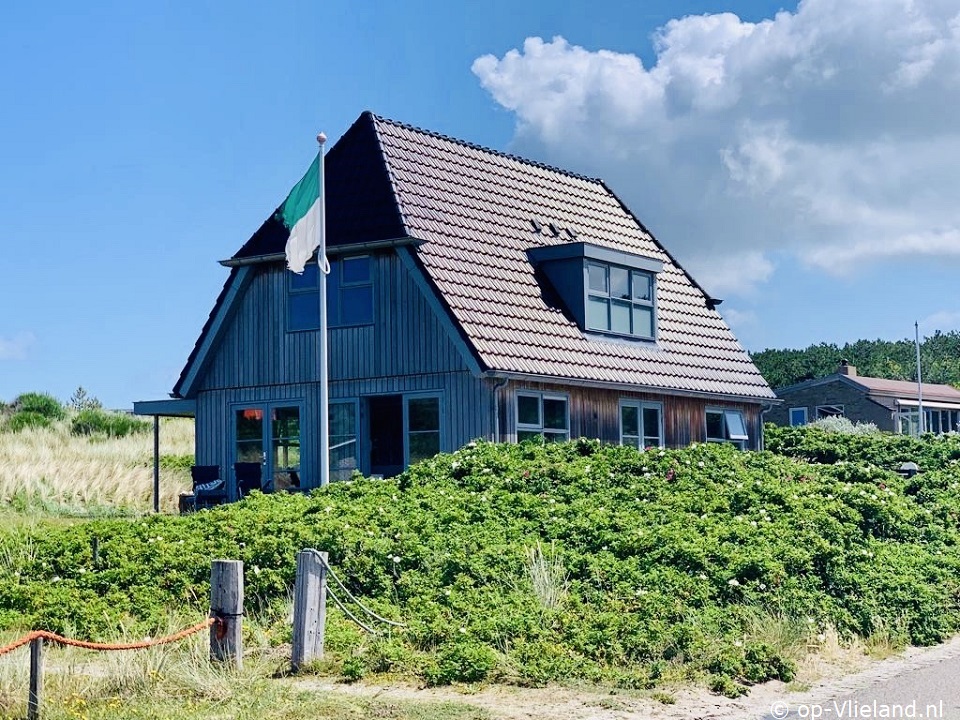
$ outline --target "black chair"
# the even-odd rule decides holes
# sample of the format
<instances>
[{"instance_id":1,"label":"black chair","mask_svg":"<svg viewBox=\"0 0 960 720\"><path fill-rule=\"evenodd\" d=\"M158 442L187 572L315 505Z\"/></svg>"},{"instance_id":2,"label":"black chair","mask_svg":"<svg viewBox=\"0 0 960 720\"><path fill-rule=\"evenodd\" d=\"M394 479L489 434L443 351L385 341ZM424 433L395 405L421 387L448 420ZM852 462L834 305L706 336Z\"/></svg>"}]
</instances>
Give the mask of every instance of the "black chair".
<instances>
[{"instance_id":1,"label":"black chair","mask_svg":"<svg viewBox=\"0 0 960 720\"><path fill-rule=\"evenodd\" d=\"M238 498L246 497L252 490L262 490L262 467L260 463L252 462L239 462L234 464L234 470L237 484Z\"/></svg>"},{"instance_id":2,"label":"black chair","mask_svg":"<svg viewBox=\"0 0 960 720\"><path fill-rule=\"evenodd\" d=\"M226 502L226 482L221 478L219 466L195 465L190 468L193 482L194 508L207 507Z\"/></svg>"}]
</instances>

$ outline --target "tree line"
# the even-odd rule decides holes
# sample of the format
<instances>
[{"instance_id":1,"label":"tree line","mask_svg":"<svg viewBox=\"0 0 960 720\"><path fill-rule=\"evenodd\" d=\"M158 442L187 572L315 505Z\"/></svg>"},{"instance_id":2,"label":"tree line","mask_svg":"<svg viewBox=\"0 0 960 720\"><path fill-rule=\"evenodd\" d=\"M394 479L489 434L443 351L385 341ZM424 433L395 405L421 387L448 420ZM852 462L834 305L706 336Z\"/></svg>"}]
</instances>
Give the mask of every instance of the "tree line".
<instances>
[{"instance_id":1,"label":"tree line","mask_svg":"<svg viewBox=\"0 0 960 720\"><path fill-rule=\"evenodd\" d=\"M907 338L902 340L859 340L841 345L830 343L815 344L803 349L767 349L752 354L753 360L771 387L778 388L835 373L842 358L856 367L859 375L899 380L916 381L917 377L915 344L913 339ZM960 387L960 332L952 331L945 333L938 331L932 336L923 338L921 344L921 364L922 378L925 383L948 384Z\"/></svg>"}]
</instances>

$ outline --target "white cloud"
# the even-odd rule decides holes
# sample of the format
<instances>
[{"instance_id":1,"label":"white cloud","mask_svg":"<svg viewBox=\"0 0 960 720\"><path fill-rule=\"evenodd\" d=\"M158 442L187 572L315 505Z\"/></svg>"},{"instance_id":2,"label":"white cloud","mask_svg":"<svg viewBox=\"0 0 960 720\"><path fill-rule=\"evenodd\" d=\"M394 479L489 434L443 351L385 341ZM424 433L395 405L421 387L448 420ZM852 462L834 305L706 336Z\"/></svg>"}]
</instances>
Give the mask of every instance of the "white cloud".
<instances>
[{"instance_id":1,"label":"white cloud","mask_svg":"<svg viewBox=\"0 0 960 720\"><path fill-rule=\"evenodd\" d=\"M758 320L755 312L748 310L744 311L732 307L722 311L722 314L728 325L735 330L740 330L745 327L751 326L756 324Z\"/></svg>"},{"instance_id":2,"label":"white cloud","mask_svg":"<svg viewBox=\"0 0 960 720\"><path fill-rule=\"evenodd\" d=\"M921 335L932 335L935 331L948 332L956 330L960 330L960 311L952 311L944 310L935 313L919 321Z\"/></svg>"},{"instance_id":3,"label":"white cloud","mask_svg":"<svg viewBox=\"0 0 960 720\"><path fill-rule=\"evenodd\" d=\"M649 69L634 55L580 48L559 37L548 42L532 37L500 58L489 55L476 59L472 69L493 99L516 114L515 150L605 179L712 293L747 291L771 275L773 252L836 274L849 272L866 262L898 261L921 255L960 260L960 203L955 202L960 173L960 13L954 0L805 0L795 10L758 23L743 22L732 13L692 16L670 21L653 37L657 60ZM723 274L716 271L717 260L727 260Z\"/></svg>"},{"instance_id":4,"label":"white cloud","mask_svg":"<svg viewBox=\"0 0 960 720\"><path fill-rule=\"evenodd\" d=\"M24 332L11 337L6 337L0 336L0 360L22 360L26 358L30 349L35 342L36 338L32 333Z\"/></svg>"}]
</instances>

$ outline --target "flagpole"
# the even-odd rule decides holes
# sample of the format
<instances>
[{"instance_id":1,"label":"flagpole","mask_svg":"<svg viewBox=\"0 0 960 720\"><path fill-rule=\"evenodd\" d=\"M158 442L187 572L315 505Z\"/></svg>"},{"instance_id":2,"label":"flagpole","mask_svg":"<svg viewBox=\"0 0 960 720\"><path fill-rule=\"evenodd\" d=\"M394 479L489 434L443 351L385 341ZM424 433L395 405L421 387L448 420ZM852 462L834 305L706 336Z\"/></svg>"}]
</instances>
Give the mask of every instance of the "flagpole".
<instances>
[{"instance_id":1,"label":"flagpole","mask_svg":"<svg viewBox=\"0 0 960 720\"><path fill-rule=\"evenodd\" d=\"M326 486L329 482L330 474L328 363L327 304L326 293L327 275L330 271L326 255L324 155L325 134L321 132L317 136L319 158L318 181L320 219L318 225L318 251L319 305L319 356L320 394L320 425L319 429L320 439L320 487Z\"/></svg>"},{"instance_id":2,"label":"flagpole","mask_svg":"<svg viewBox=\"0 0 960 720\"><path fill-rule=\"evenodd\" d=\"M916 357L917 374L918 396L918 436L925 432L925 416L923 404L922 378L921 373L921 361L918 320L915 324L915 335Z\"/></svg>"}]
</instances>

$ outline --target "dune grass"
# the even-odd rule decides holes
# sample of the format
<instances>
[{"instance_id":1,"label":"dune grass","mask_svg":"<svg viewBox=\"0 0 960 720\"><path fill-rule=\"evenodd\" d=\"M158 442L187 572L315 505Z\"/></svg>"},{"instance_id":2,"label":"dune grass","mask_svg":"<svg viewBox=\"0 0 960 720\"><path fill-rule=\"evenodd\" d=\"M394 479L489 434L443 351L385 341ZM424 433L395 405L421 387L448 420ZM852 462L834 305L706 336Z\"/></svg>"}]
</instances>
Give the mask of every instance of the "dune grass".
<instances>
[{"instance_id":1,"label":"dune grass","mask_svg":"<svg viewBox=\"0 0 960 720\"><path fill-rule=\"evenodd\" d=\"M152 465L153 433L136 433L120 439L72 435L68 420L55 421L49 428L29 428L16 432L0 431L0 508L22 515L76 515L83 516L143 512L152 508L153 473ZM161 420L160 439L160 456L177 456L192 455L194 451L193 420L170 418ZM175 509L179 492L190 487L187 469L172 467L161 471L161 507L167 511Z\"/></svg>"}]
</instances>

